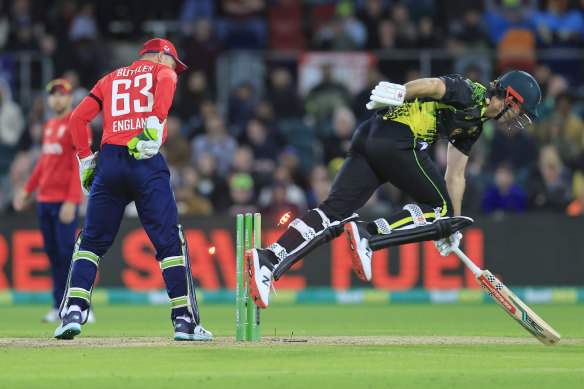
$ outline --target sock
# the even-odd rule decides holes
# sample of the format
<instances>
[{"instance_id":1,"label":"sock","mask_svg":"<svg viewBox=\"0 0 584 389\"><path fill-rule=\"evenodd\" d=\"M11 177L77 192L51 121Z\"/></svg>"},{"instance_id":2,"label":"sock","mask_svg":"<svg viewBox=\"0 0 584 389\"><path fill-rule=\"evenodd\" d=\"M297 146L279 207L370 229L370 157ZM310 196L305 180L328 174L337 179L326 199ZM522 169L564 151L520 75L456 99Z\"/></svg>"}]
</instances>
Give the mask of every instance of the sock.
<instances>
[{"instance_id":1,"label":"sock","mask_svg":"<svg viewBox=\"0 0 584 389\"><path fill-rule=\"evenodd\" d=\"M193 321L192 317L189 315L183 315L176 318L178 319L182 319L188 322L188 323L192 323Z\"/></svg>"},{"instance_id":2,"label":"sock","mask_svg":"<svg viewBox=\"0 0 584 389\"><path fill-rule=\"evenodd\" d=\"M70 305L68 309L67 314L71 313L73 311L81 312L81 308L77 305Z\"/></svg>"},{"instance_id":3,"label":"sock","mask_svg":"<svg viewBox=\"0 0 584 389\"><path fill-rule=\"evenodd\" d=\"M301 234L294 228L289 227L276 242L285 249L288 253L294 250L305 241ZM303 222L314 229L316 233L317 233L324 229L322 224L323 222L322 218L318 212L314 210L310 210L300 218ZM270 262L276 266L279 262L279 258L270 250L266 250L269 256Z\"/></svg>"}]
</instances>

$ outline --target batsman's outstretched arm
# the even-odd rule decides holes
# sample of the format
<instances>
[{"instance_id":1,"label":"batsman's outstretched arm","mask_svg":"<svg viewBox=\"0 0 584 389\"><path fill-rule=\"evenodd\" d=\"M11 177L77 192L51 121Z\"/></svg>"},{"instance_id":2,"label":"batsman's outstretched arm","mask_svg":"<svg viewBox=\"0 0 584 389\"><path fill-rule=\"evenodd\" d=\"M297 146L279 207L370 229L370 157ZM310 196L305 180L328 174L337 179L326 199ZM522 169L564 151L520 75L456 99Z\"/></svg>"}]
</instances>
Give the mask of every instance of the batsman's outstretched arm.
<instances>
[{"instance_id":1,"label":"batsman's outstretched arm","mask_svg":"<svg viewBox=\"0 0 584 389\"><path fill-rule=\"evenodd\" d=\"M404 85L406 89L406 99L411 99L425 97L430 97L439 100L445 95L446 91L446 86L444 82L439 78L424 78L415 80L409 82Z\"/></svg>"}]
</instances>

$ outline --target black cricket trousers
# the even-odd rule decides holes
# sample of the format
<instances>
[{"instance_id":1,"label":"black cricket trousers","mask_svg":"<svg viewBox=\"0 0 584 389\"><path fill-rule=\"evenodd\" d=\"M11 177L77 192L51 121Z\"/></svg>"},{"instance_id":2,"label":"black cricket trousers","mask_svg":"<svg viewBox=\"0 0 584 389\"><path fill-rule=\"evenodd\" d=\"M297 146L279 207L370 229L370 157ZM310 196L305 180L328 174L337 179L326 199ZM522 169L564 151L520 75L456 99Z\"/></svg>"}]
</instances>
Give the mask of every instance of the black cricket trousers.
<instances>
[{"instance_id":1,"label":"black cricket trousers","mask_svg":"<svg viewBox=\"0 0 584 389\"><path fill-rule=\"evenodd\" d=\"M319 207L332 220L343 220L365 204L380 185L389 182L412 197L425 213L441 207L441 216L453 216L452 204L448 194L444 177L428 154L428 144L415 139L414 135L407 125L378 117L374 115L358 127L353 137L347 158L337 174L328 197ZM411 215L407 210L386 218L393 229L407 224L407 220Z\"/></svg>"}]
</instances>

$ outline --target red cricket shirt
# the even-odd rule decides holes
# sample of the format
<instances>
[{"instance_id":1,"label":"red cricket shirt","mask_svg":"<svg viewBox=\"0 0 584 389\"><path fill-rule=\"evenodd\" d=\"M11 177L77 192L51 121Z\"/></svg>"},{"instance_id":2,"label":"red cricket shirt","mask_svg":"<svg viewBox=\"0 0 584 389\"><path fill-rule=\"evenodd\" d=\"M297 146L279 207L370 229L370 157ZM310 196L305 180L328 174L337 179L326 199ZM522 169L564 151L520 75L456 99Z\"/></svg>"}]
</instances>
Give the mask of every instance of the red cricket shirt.
<instances>
[{"instance_id":1,"label":"red cricket shirt","mask_svg":"<svg viewBox=\"0 0 584 389\"><path fill-rule=\"evenodd\" d=\"M27 193L31 194L38 188L37 202L70 202L78 204L82 201L83 196L81 188L78 165L69 125L72 112L60 119L52 118L46 122L44 127L41 156L24 188ZM88 149L91 136L91 131L86 124L84 131Z\"/></svg>"},{"instance_id":2,"label":"red cricket shirt","mask_svg":"<svg viewBox=\"0 0 584 389\"><path fill-rule=\"evenodd\" d=\"M89 94L78 106L73 113L71 121L71 129L78 156L83 159L91 154L83 127L97 115L101 109L103 113L103 135L101 144L126 145L128 141L144 130L146 118L150 116L156 116L161 121L165 120L172 102L177 80L177 73L171 67L146 60L140 60L135 62L130 66L118 69L101 79L94 87ZM163 142L167 136L164 128Z\"/></svg>"}]
</instances>

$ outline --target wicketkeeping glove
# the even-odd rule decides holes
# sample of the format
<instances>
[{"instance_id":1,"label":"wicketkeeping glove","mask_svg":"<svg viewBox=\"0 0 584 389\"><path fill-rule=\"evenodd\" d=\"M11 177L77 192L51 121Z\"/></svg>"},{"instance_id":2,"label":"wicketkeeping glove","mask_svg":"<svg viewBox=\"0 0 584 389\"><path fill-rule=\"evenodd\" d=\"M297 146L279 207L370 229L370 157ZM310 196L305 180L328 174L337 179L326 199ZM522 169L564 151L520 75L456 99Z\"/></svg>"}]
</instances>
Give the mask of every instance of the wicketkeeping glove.
<instances>
[{"instance_id":1,"label":"wicketkeeping glove","mask_svg":"<svg viewBox=\"0 0 584 389\"><path fill-rule=\"evenodd\" d=\"M79 165L79 171L82 189L83 192L86 197L89 196L90 192L94 179L95 171L97 163L98 152L96 152L89 156L82 159L78 157Z\"/></svg>"},{"instance_id":2,"label":"wicketkeeping glove","mask_svg":"<svg viewBox=\"0 0 584 389\"><path fill-rule=\"evenodd\" d=\"M435 246L439 252L441 256L445 257L452 253L452 251L459 247L460 240L462 239L462 234L459 232L455 232L455 233L447 237L441 239L437 241L434 241Z\"/></svg>"},{"instance_id":3,"label":"wicketkeeping glove","mask_svg":"<svg viewBox=\"0 0 584 389\"><path fill-rule=\"evenodd\" d=\"M390 83L388 82L382 81L372 90L370 98L371 101L366 104L366 109L372 110L388 106L398 106L403 104L406 93L406 87L403 85Z\"/></svg>"},{"instance_id":4,"label":"wicketkeeping glove","mask_svg":"<svg viewBox=\"0 0 584 389\"><path fill-rule=\"evenodd\" d=\"M127 144L129 152L134 157L139 160L150 158L157 154L161 146L164 128L166 121L165 119L161 124L157 116L151 116L146 119L145 129L142 132L130 140Z\"/></svg>"}]
</instances>

